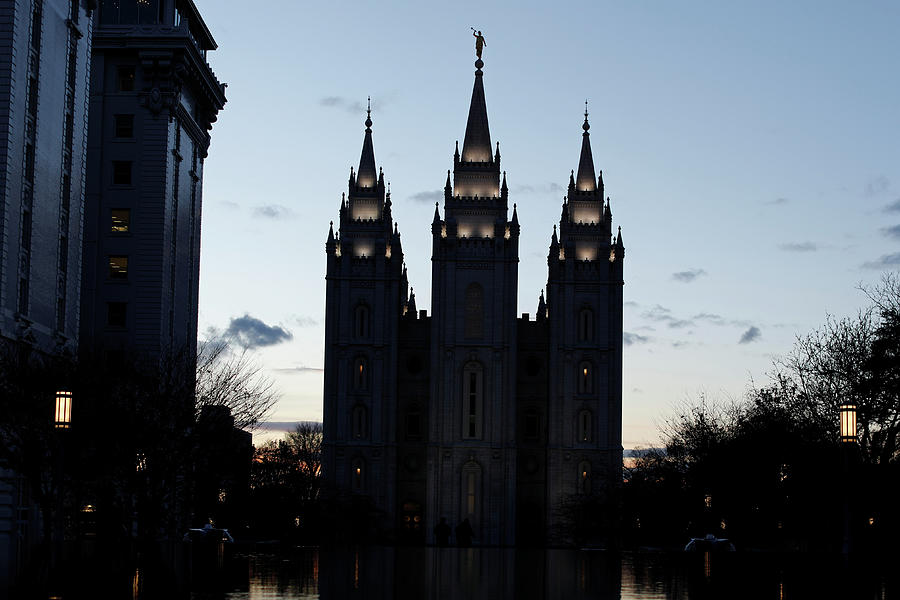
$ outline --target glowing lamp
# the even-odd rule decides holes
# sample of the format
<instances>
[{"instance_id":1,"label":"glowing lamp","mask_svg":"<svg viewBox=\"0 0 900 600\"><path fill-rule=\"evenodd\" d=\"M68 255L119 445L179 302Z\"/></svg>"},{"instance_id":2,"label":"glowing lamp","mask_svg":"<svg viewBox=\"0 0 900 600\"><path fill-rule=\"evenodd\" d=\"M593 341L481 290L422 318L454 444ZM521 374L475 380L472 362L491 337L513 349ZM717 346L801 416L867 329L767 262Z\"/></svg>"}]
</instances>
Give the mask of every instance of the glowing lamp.
<instances>
[{"instance_id":1,"label":"glowing lamp","mask_svg":"<svg viewBox=\"0 0 900 600\"><path fill-rule=\"evenodd\" d=\"M72 392L68 391L57 391L55 397L55 415L54 424L56 429L68 429L71 424Z\"/></svg>"},{"instance_id":2,"label":"glowing lamp","mask_svg":"<svg viewBox=\"0 0 900 600\"><path fill-rule=\"evenodd\" d=\"M857 406L853 403L847 402L839 405L840 425L840 441L843 443L857 443Z\"/></svg>"}]
</instances>

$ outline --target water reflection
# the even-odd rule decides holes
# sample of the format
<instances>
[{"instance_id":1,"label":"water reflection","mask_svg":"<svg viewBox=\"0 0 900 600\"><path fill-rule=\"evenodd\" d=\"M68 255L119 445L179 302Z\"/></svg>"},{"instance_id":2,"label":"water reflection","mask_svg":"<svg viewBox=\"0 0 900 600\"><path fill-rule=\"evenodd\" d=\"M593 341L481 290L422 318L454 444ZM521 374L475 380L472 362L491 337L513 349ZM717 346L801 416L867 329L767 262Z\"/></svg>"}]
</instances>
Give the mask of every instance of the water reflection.
<instances>
[{"instance_id":1,"label":"water reflection","mask_svg":"<svg viewBox=\"0 0 900 600\"><path fill-rule=\"evenodd\" d=\"M618 553L584 550L542 549L365 547L342 549L294 548L286 551L273 546L271 551L236 552L210 547L208 552L187 552L180 546L158 554L151 561L145 553L139 566L120 570L101 559L70 563L49 589L26 597L89 598L208 600L262 600L426 599L609 600L699 600L717 598L767 600L792 600L814 597L838 597L866 600L886 600L897 596L897 571L889 560L845 563L838 557L826 555L775 555L759 553L673 553L651 552Z\"/></svg>"}]
</instances>

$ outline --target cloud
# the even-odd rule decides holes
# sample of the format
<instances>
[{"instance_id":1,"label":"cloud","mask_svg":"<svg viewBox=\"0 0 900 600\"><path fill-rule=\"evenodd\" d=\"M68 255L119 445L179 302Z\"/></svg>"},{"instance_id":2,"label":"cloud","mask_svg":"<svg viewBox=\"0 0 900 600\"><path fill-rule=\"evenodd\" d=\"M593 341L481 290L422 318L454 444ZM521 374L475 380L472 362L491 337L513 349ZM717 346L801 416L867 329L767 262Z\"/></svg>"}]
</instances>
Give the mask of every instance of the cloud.
<instances>
[{"instance_id":1,"label":"cloud","mask_svg":"<svg viewBox=\"0 0 900 600\"><path fill-rule=\"evenodd\" d=\"M882 174L877 176L865 183L863 195L870 198L886 193L890 186L890 182L887 177Z\"/></svg>"},{"instance_id":2,"label":"cloud","mask_svg":"<svg viewBox=\"0 0 900 600\"><path fill-rule=\"evenodd\" d=\"M790 202L788 199L783 197L779 197L777 198L763 201L763 204L768 205L784 205Z\"/></svg>"},{"instance_id":3,"label":"cloud","mask_svg":"<svg viewBox=\"0 0 900 600\"><path fill-rule=\"evenodd\" d=\"M643 336L638 334L627 332L623 332L623 341L626 346L630 346L636 344L641 344L649 342L650 338L647 336Z\"/></svg>"},{"instance_id":4,"label":"cloud","mask_svg":"<svg viewBox=\"0 0 900 600\"><path fill-rule=\"evenodd\" d=\"M645 311L641 316L646 319L659 322L664 322L671 328L683 328L695 325L691 320L681 319L677 318L671 314L671 310L658 304L653 306L650 310Z\"/></svg>"},{"instance_id":5,"label":"cloud","mask_svg":"<svg viewBox=\"0 0 900 600\"><path fill-rule=\"evenodd\" d=\"M744 332L741 336L738 342L740 344L747 344L755 341L760 338L761 332L759 328L755 326L752 326Z\"/></svg>"},{"instance_id":6,"label":"cloud","mask_svg":"<svg viewBox=\"0 0 900 600\"><path fill-rule=\"evenodd\" d=\"M889 227L884 228L880 231L886 235L893 238L900 239L900 224Z\"/></svg>"},{"instance_id":7,"label":"cloud","mask_svg":"<svg viewBox=\"0 0 900 600\"><path fill-rule=\"evenodd\" d=\"M805 241L807 242L792 242L779 244L778 248L784 251L791 252L813 252L818 250L818 246L813 242Z\"/></svg>"},{"instance_id":8,"label":"cloud","mask_svg":"<svg viewBox=\"0 0 900 600\"><path fill-rule=\"evenodd\" d=\"M514 194L559 194L564 192L564 188L556 182L548 182L550 183L532 184L518 184L511 186L510 191Z\"/></svg>"},{"instance_id":9,"label":"cloud","mask_svg":"<svg viewBox=\"0 0 900 600\"><path fill-rule=\"evenodd\" d=\"M324 368L310 367L302 365L299 365L294 367L275 368L271 369L276 372L284 373L289 374L304 373L313 372L324 372Z\"/></svg>"},{"instance_id":10,"label":"cloud","mask_svg":"<svg viewBox=\"0 0 900 600\"><path fill-rule=\"evenodd\" d=\"M671 343L672 348L681 348L690 345L690 342L686 341L676 341Z\"/></svg>"},{"instance_id":11,"label":"cloud","mask_svg":"<svg viewBox=\"0 0 900 600\"><path fill-rule=\"evenodd\" d=\"M675 318L671 315L671 310L658 304L640 315L644 318L656 321L667 321Z\"/></svg>"},{"instance_id":12,"label":"cloud","mask_svg":"<svg viewBox=\"0 0 900 600\"><path fill-rule=\"evenodd\" d=\"M232 210L239 209L241 205L236 202L224 200L217 203L224 208Z\"/></svg>"},{"instance_id":13,"label":"cloud","mask_svg":"<svg viewBox=\"0 0 900 600\"><path fill-rule=\"evenodd\" d=\"M311 317L296 315L292 317L292 321L299 327L312 327L318 325L319 323L317 320Z\"/></svg>"},{"instance_id":14,"label":"cloud","mask_svg":"<svg viewBox=\"0 0 900 600\"><path fill-rule=\"evenodd\" d=\"M352 101L344 97L338 96L328 96L320 99L319 104L324 107L341 109L351 113L358 114L364 113L366 110L366 105L360 101ZM378 109L383 109L384 105L382 100L378 105Z\"/></svg>"},{"instance_id":15,"label":"cloud","mask_svg":"<svg viewBox=\"0 0 900 600\"><path fill-rule=\"evenodd\" d=\"M691 318L699 321L706 321L712 324L717 325L726 325L726 320L720 315L712 313L698 313Z\"/></svg>"},{"instance_id":16,"label":"cloud","mask_svg":"<svg viewBox=\"0 0 900 600\"><path fill-rule=\"evenodd\" d=\"M239 345L248 349L275 345L282 342L291 340L294 336L291 332L279 326L269 326L262 321L246 313L242 317L232 318L224 335L232 339Z\"/></svg>"},{"instance_id":17,"label":"cloud","mask_svg":"<svg viewBox=\"0 0 900 600\"><path fill-rule=\"evenodd\" d=\"M282 219L294 217L294 211L288 207L276 204L272 204L270 205L261 205L253 208L253 216L256 217L276 219Z\"/></svg>"},{"instance_id":18,"label":"cloud","mask_svg":"<svg viewBox=\"0 0 900 600\"><path fill-rule=\"evenodd\" d=\"M411 195L409 199L415 202L428 203L438 202L443 199L445 193L441 190L436 190L432 191L422 191Z\"/></svg>"},{"instance_id":19,"label":"cloud","mask_svg":"<svg viewBox=\"0 0 900 600\"><path fill-rule=\"evenodd\" d=\"M672 278L678 281L685 283L691 283L699 277L706 275L708 273L703 269L689 269L689 270L678 272L672 274Z\"/></svg>"},{"instance_id":20,"label":"cloud","mask_svg":"<svg viewBox=\"0 0 900 600\"><path fill-rule=\"evenodd\" d=\"M896 212L900 212L900 197L898 199L884 207L883 211L889 213Z\"/></svg>"},{"instance_id":21,"label":"cloud","mask_svg":"<svg viewBox=\"0 0 900 600\"><path fill-rule=\"evenodd\" d=\"M629 307L638 307L640 306L639 303L638 303L634 301L626 301L625 303L624 301L624 306Z\"/></svg>"},{"instance_id":22,"label":"cloud","mask_svg":"<svg viewBox=\"0 0 900 600\"><path fill-rule=\"evenodd\" d=\"M885 269L891 269L900 267L900 253L895 253L893 254L883 255L876 260L867 262L863 264L863 268L880 270Z\"/></svg>"},{"instance_id":23,"label":"cloud","mask_svg":"<svg viewBox=\"0 0 900 600\"><path fill-rule=\"evenodd\" d=\"M643 393L643 389L637 387L633 387L631 391L634 393Z\"/></svg>"}]
</instances>

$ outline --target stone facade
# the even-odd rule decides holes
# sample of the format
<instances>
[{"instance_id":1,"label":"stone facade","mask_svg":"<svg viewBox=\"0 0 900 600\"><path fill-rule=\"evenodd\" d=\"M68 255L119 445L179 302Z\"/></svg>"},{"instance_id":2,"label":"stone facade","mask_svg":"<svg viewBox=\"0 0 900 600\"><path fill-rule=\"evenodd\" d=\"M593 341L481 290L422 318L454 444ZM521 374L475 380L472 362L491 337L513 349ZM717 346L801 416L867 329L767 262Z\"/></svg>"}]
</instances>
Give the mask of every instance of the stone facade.
<instances>
[{"instance_id":1,"label":"stone facade","mask_svg":"<svg viewBox=\"0 0 900 600\"><path fill-rule=\"evenodd\" d=\"M0 4L0 353L21 342L49 355L73 355L76 349L79 324L80 277L91 22L86 4L67 0L14 0ZM0 468L0 597L21 566L21 558L40 541L40 519L22 476Z\"/></svg>"},{"instance_id":2,"label":"stone facade","mask_svg":"<svg viewBox=\"0 0 900 600\"><path fill-rule=\"evenodd\" d=\"M432 227L432 313L418 312L407 281L400 235L392 220L390 194L375 164L370 116L367 121L359 172L350 171L349 194L342 200L338 230L331 228L326 245L327 261L324 410L325 446L323 465L331 493L368 495L387 520L381 526L408 542L434 542L433 527L444 517L452 527L468 518L476 544L548 543L563 524L563 505L607 497L621 479L622 298L624 249L620 232L614 238L608 197L605 202L602 175L595 177L586 112L577 178L573 171L558 230L554 227L548 258L547 296L541 294L535 319L516 315L520 230L515 203L510 211L506 174L500 170L500 151L491 144L483 81L483 61L478 60L462 152L457 148L445 183L443 214L436 203Z\"/></svg>"},{"instance_id":3,"label":"stone facade","mask_svg":"<svg viewBox=\"0 0 900 600\"><path fill-rule=\"evenodd\" d=\"M210 143L209 132L225 102L224 86L217 80L205 57L217 46L191 0L149 0L126 9L128 4L107 0L95 10L91 84L87 195L84 228L81 345L85 351L131 351L150 357L182 352L189 357L196 351L203 163Z\"/></svg>"}]
</instances>

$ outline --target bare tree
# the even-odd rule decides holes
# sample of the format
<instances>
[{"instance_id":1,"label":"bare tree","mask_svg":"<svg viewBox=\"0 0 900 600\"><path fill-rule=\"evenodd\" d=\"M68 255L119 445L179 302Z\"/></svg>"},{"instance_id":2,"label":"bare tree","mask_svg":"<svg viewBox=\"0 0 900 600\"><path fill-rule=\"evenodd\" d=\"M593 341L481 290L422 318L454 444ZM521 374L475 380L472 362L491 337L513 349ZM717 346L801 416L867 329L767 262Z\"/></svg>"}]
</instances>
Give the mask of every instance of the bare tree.
<instances>
[{"instance_id":1,"label":"bare tree","mask_svg":"<svg viewBox=\"0 0 900 600\"><path fill-rule=\"evenodd\" d=\"M247 348L235 353L226 341L215 339L199 342L196 369L196 408L198 416L203 407L212 406L223 406L229 408L235 421L235 426L244 429L252 429L267 417L281 396L271 379L264 372Z\"/></svg>"}]
</instances>

